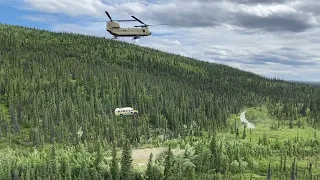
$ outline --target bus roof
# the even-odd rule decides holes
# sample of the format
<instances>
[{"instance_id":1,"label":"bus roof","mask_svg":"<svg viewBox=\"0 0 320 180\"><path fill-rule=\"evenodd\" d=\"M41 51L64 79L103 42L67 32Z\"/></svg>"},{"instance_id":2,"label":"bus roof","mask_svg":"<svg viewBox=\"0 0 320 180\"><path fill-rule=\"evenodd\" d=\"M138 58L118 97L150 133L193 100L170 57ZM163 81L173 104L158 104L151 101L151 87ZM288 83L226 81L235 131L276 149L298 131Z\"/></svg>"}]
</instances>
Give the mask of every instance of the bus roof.
<instances>
[{"instance_id":1,"label":"bus roof","mask_svg":"<svg viewBox=\"0 0 320 180\"><path fill-rule=\"evenodd\" d=\"M134 109L131 107L123 107L119 108L116 108L116 110L123 109Z\"/></svg>"}]
</instances>

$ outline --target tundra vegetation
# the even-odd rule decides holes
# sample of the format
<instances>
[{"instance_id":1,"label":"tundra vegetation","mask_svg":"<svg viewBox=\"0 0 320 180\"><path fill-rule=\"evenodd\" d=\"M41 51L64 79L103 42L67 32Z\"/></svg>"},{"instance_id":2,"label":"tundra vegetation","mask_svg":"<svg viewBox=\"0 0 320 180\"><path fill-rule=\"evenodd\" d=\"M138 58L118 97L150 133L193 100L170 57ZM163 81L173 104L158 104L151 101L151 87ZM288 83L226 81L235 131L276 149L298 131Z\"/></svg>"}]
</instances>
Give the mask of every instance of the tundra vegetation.
<instances>
[{"instance_id":1,"label":"tundra vegetation","mask_svg":"<svg viewBox=\"0 0 320 180\"><path fill-rule=\"evenodd\" d=\"M135 179L241 179L320 179L320 144L319 140L320 114L320 90L307 84L288 82L275 78L267 78L223 65L210 63L131 44L92 36L62 32L60 33L2 24L0 30L0 179L8 179L18 177L25 179ZM133 154L142 149L164 147L163 152L151 153L144 167L139 165ZM117 117L113 114L115 107L133 107L139 111L139 117ZM239 115L245 110L247 119L255 124L255 128L249 129L240 122Z\"/></svg>"}]
</instances>

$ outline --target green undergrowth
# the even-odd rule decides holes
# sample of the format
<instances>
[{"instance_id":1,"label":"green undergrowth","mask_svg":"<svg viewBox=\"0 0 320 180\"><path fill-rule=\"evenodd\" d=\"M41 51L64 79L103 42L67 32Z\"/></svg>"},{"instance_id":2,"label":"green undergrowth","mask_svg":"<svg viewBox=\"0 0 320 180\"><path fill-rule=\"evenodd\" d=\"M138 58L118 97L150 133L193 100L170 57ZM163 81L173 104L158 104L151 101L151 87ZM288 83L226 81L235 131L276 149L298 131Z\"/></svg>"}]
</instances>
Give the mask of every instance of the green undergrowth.
<instances>
[{"instance_id":1,"label":"green undergrowth","mask_svg":"<svg viewBox=\"0 0 320 180\"><path fill-rule=\"evenodd\" d=\"M246 109L246 117L248 121L253 122L256 126L256 128L251 130L253 131L252 136L253 138L262 136L267 133L269 139L270 138L276 140L276 139L281 140L288 139L303 138L310 138L314 136L320 132L320 131L311 127L307 122L306 117L298 117L290 122L290 119L278 119L270 114L265 106L254 108ZM289 124L292 123L292 125Z\"/></svg>"},{"instance_id":2,"label":"green undergrowth","mask_svg":"<svg viewBox=\"0 0 320 180\"><path fill-rule=\"evenodd\" d=\"M232 115L228 120L229 127L229 131L224 133L220 133L217 135L220 140L227 144L236 144L239 149L247 147L247 152L259 168L255 169L254 167L247 169L246 174L250 172L257 176L261 175L265 178L269 162L271 165L271 169L280 177L284 178L285 176L290 177L290 172L286 171L291 168L294 159L296 159L297 168L300 174L308 171L308 168L311 162L313 166L312 172L315 174L320 174L320 144L319 137L320 131L309 126L306 121L306 117L298 117L294 120L279 120L268 112L267 108L263 106L260 107L248 108L244 110L246 113L246 118L251 122L255 124L255 128L249 129L244 127L241 123L239 117L240 113ZM285 157L286 159L286 169L283 165ZM281 168L287 170L279 171ZM260 154L254 151L260 151ZM252 177L250 175L245 177Z\"/></svg>"},{"instance_id":3,"label":"green undergrowth","mask_svg":"<svg viewBox=\"0 0 320 180\"><path fill-rule=\"evenodd\" d=\"M0 113L1 119L3 119L7 121L9 120L9 110L7 106L7 104L4 97L0 95Z\"/></svg>"},{"instance_id":4,"label":"green undergrowth","mask_svg":"<svg viewBox=\"0 0 320 180\"><path fill-rule=\"evenodd\" d=\"M283 122L276 130L271 125L278 122L263 106L258 108L249 108L244 110L251 121L256 120L255 128L251 129L244 128L241 123L239 117L240 113L231 115L228 119L228 131L217 133L216 136L212 133L204 132L199 136L189 136L166 140L160 137L149 141L148 143L133 147L133 151L132 163L134 171L144 174L148 166L147 161L149 153L153 153L154 157L152 166L162 172L165 166L165 147L172 146L173 156L172 170L178 174L176 179L183 179L187 172L195 172L187 175L196 179L210 179L214 178L241 179L266 179L269 173L273 179L289 179L293 173L295 177L301 179L310 177L309 172L314 177L320 177L320 153L319 130L314 129L305 124L299 127L296 123L298 120L293 121L293 128L289 127L288 122ZM110 144L105 142L93 143L86 142L73 147L56 143L54 152L57 163L61 165L67 162L71 172L70 176L75 177L79 177L74 174L82 168L95 169L99 172L104 173L108 172L112 161ZM44 144L36 149L35 147L23 148L5 148L1 151L2 161L7 163L12 162L17 162L22 169L28 169L28 162L31 161L39 165L49 160L52 155L53 145ZM217 151L216 160L211 159L214 146ZM99 147L103 158L97 163ZM121 149L118 147L118 159L121 160ZM184 166L195 168L187 171ZM217 162L220 169L216 172ZM213 144L213 137L216 137L216 142ZM310 170L310 163L313 165ZM180 153L175 153L178 149ZM300 121L304 120L302 116Z\"/></svg>"},{"instance_id":5,"label":"green undergrowth","mask_svg":"<svg viewBox=\"0 0 320 180\"><path fill-rule=\"evenodd\" d=\"M220 162L222 167L228 167L228 172L224 172L214 173L214 170L209 170L205 173L198 173L197 176L205 179L212 178L247 179L266 179L268 176L268 171L272 179L289 179L293 177L299 179L310 178L311 173L313 178L320 177L320 146L319 135L320 131L311 127L305 123L299 127L297 121L306 122L305 117L301 117L293 121L293 125L290 129L289 120L281 120L279 126L274 127L275 122L277 124L278 120L268 112L267 107L261 107L249 108L242 110L246 112L246 116L250 121L255 123L255 128L250 129L244 128L240 121L239 114L233 114L228 119L228 124L229 130L227 132L217 133L216 137L217 141L216 145L219 150L220 147L222 152L220 161L214 161L213 164ZM176 156L176 161L189 160L194 163L197 169L199 166L198 161L202 161L205 165L205 152L211 152L212 135L205 132L199 137L192 136L166 141L165 146L171 144L172 148L177 148L185 150L184 156ZM209 161L207 166L212 166Z\"/></svg>"}]
</instances>

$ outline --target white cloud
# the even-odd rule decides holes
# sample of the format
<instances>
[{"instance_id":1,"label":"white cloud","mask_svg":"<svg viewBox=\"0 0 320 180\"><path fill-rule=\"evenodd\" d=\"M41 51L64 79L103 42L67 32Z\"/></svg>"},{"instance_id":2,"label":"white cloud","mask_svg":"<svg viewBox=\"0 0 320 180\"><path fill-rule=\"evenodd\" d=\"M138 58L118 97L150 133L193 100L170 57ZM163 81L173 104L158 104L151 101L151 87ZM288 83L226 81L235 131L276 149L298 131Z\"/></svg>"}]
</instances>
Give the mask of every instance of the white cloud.
<instances>
[{"instance_id":1,"label":"white cloud","mask_svg":"<svg viewBox=\"0 0 320 180\"><path fill-rule=\"evenodd\" d=\"M223 1L218 0L205 4L203 0L190 2L181 0L163 1L154 2L143 0L136 1L132 0L124 0L118 1L112 0L80 0L76 1L66 0L25 0L29 6L40 11L51 13L63 13L74 17L85 16L107 20L107 16L103 13L106 9L114 19L128 19L132 14L148 24L170 22L177 26L151 26L152 36L133 41L127 37L123 40L144 46L153 47L165 51L175 53L207 61L221 63L271 77L281 77L286 79L309 80L320 80L319 70L320 66L320 35L318 11L301 0L291 1L281 0L277 4L262 0L255 0L262 3L247 3L243 0ZM76 21L76 22L66 24L62 22L52 24L52 30L61 31L77 32L101 36L112 37L105 31L105 23L97 23ZM120 24L127 27L137 23ZM318 6L315 0L307 0ZM36 17L29 17L36 21ZM237 4L238 1L243 4Z\"/></svg>"},{"instance_id":2,"label":"white cloud","mask_svg":"<svg viewBox=\"0 0 320 180\"><path fill-rule=\"evenodd\" d=\"M277 13L295 13L297 12L295 9L285 5L279 4L263 5L259 4L255 6L246 5L242 4L241 5L237 4L233 4L231 3L229 4L230 10L230 11L237 12L241 12L261 17L267 17Z\"/></svg>"}]
</instances>

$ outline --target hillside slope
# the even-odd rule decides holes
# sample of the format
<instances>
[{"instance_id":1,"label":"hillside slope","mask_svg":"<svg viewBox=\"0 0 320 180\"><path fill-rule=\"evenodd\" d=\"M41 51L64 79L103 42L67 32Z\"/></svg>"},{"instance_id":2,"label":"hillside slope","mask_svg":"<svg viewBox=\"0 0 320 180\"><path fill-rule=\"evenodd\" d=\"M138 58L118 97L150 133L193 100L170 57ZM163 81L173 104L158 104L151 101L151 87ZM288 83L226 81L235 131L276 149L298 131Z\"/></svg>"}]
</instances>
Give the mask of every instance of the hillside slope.
<instances>
[{"instance_id":1,"label":"hillside slope","mask_svg":"<svg viewBox=\"0 0 320 180\"><path fill-rule=\"evenodd\" d=\"M268 79L260 76L223 65L214 64L138 46L106 39L76 34L64 33L56 33L28 28L8 25L0 25L0 95L1 99L0 136L17 144L30 145L37 145L47 142L75 143L79 140L88 142L106 139L110 142L116 139L121 144L124 135L138 141L144 141L162 134L167 138L186 135L192 130L195 135L199 135L203 131L225 128L228 115L239 112L242 108L266 104L270 108L288 118L293 117L296 113L305 114L308 107L310 111L310 122L319 127L319 90L306 85L290 83L274 79ZM113 112L115 108L122 106L131 106L139 110L140 114L138 124L132 121L130 117L120 118L114 117ZM284 110L274 109L274 104L282 102Z\"/></svg>"}]
</instances>

